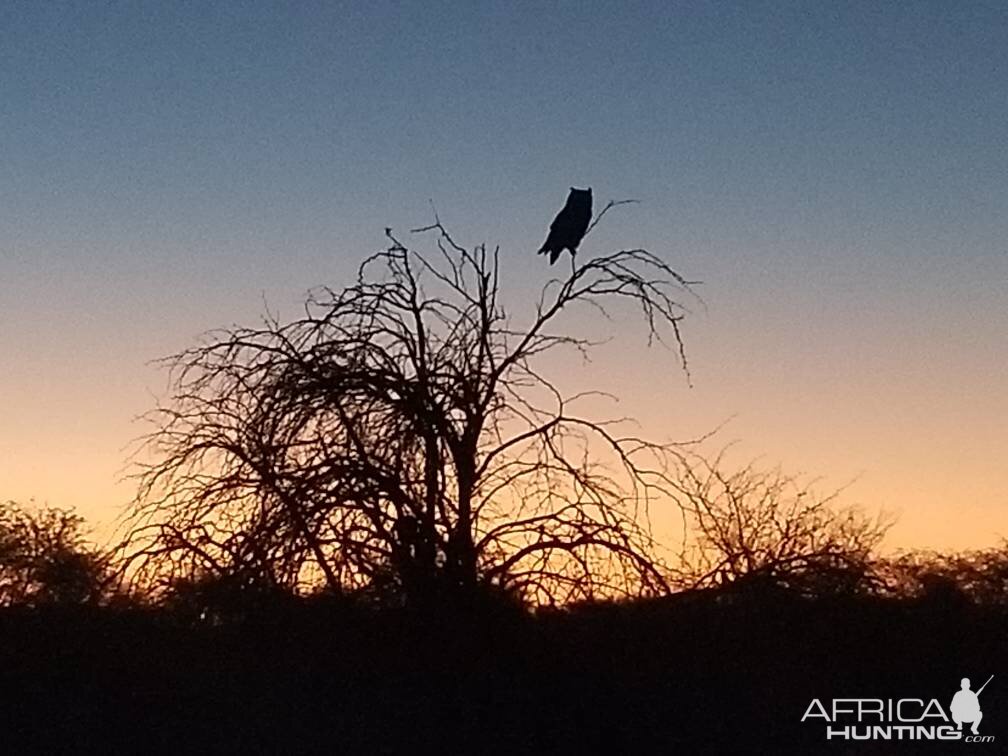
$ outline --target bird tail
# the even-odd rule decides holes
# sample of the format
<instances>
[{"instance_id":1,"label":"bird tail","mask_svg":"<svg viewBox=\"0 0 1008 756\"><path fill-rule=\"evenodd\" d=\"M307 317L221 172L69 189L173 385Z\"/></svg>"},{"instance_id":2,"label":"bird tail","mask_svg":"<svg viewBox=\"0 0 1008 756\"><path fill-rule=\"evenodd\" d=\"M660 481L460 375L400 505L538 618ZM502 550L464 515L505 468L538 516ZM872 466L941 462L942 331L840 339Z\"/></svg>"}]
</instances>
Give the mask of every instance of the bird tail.
<instances>
[{"instance_id":1,"label":"bird tail","mask_svg":"<svg viewBox=\"0 0 1008 756\"><path fill-rule=\"evenodd\" d=\"M559 257L562 251L562 248L558 248L551 246L549 240L538 250L537 254L543 254L550 253L550 264L553 265Z\"/></svg>"}]
</instances>

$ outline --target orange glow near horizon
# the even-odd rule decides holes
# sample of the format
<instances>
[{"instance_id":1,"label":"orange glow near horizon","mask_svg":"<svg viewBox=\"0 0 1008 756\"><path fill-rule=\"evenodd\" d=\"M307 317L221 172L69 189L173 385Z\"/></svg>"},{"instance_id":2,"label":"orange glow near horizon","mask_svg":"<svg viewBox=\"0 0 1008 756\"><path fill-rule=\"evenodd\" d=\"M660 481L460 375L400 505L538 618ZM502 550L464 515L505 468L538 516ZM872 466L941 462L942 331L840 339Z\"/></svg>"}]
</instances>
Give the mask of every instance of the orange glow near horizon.
<instances>
[{"instance_id":1,"label":"orange glow near horizon","mask_svg":"<svg viewBox=\"0 0 1008 756\"><path fill-rule=\"evenodd\" d=\"M637 417L642 432L657 440L684 441L704 435L724 420L729 422L702 447L712 454L728 444L728 465L781 466L785 473L816 481L815 489L822 494L844 487L839 502L892 513L898 518L885 543L886 550L920 549L961 550L995 546L1008 532L1003 476L997 460L1008 458L1002 431L985 412L998 397L990 394L984 402L968 394L942 399L938 386L884 395L884 386L896 383L882 362L873 377L816 383L817 375L789 376L783 366L761 365L756 378L714 381L703 361L708 352L699 341L692 351L693 388L689 388L671 353L617 344L603 345L595 362L563 364L562 373L573 392L590 386L614 393L624 389L618 404L601 400L581 409L595 418L624 416ZM89 521L98 542L111 537L117 518L135 491L127 475L129 444L144 428L129 419L154 406L148 392L122 383L120 392L102 392L99 387L72 383L62 401L49 405L54 414L38 417L41 408L24 403L7 414L0 435L0 498L74 508ZM679 538L679 513L653 512L655 531L668 539ZM155 383L160 373L150 371L138 376ZM633 372L617 369L625 364L639 366ZM68 420L79 406L77 422ZM832 392L835 403L822 402Z\"/></svg>"}]
</instances>

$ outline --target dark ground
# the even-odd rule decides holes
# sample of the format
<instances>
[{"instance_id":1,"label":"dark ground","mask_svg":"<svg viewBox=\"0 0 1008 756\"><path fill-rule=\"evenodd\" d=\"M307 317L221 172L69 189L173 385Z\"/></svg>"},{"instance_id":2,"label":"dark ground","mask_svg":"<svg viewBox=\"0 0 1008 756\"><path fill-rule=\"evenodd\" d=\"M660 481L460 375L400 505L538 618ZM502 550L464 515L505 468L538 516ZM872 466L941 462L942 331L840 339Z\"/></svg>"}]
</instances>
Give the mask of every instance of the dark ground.
<instances>
[{"instance_id":1,"label":"dark ground","mask_svg":"<svg viewBox=\"0 0 1008 756\"><path fill-rule=\"evenodd\" d=\"M873 599L806 600L785 596L727 600L708 594L680 595L672 599L616 606L598 605L528 617L506 610L419 616L401 611L378 612L319 603L270 612L243 623L188 627L162 613L105 609L49 610L9 609L0 614L0 684L6 704L0 722L0 753L474 753L755 754L1008 752L1008 692L1008 611L996 607ZM993 744L899 742L827 744L823 722L799 722L812 698L937 698L945 710L963 675L979 683L996 675L980 699L985 716L980 732L998 738Z\"/></svg>"}]
</instances>

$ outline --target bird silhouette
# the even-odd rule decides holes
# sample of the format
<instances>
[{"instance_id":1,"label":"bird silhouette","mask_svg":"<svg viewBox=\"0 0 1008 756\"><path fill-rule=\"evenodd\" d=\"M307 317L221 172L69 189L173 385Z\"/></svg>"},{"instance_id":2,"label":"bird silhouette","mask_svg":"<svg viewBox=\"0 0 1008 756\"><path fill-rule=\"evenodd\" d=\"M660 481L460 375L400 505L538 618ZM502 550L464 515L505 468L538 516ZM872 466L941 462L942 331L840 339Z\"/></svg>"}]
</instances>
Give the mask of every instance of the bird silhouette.
<instances>
[{"instance_id":1,"label":"bird silhouette","mask_svg":"<svg viewBox=\"0 0 1008 756\"><path fill-rule=\"evenodd\" d=\"M587 230L592 214L592 188L584 190L571 187L565 206L558 214L551 224L548 236L542 247L538 250L538 254L550 253L550 265L555 263L564 249L568 249L573 257Z\"/></svg>"}]
</instances>

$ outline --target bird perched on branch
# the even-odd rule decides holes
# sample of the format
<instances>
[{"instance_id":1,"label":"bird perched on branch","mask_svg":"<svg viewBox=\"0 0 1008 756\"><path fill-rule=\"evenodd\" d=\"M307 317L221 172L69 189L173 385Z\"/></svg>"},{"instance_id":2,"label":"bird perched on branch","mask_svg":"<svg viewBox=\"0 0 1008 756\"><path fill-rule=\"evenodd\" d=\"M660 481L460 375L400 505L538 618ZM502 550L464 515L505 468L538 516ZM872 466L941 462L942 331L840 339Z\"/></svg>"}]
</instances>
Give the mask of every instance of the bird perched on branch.
<instances>
[{"instance_id":1,"label":"bird perched on branch","mask_svg":"<svg viewBox=\"0 0 1008 756\"><path fill-rule=\"evenodd\" d=\"M554 264L564 249L568 249L573 257L576 253L577 248L586 232L592 215L592 189L581 190L571 187L565 206L552 222L548 236L542 247L538 250L538 254L550 253L550 264Z\"/></svg>"}]
</instances>

